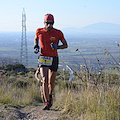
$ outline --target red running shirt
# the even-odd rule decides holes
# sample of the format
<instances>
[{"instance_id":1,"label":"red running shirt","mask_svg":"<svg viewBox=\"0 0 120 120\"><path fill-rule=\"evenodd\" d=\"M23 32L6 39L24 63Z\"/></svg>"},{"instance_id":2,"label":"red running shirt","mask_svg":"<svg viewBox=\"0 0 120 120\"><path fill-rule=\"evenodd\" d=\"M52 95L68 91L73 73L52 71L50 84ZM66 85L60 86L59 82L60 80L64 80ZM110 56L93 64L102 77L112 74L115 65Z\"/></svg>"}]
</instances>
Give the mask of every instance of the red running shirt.
<instances>
[{"instance_id":1,"label":"red running shirt","mask_svg":"<svg viewBox=\"0 0 120 120\"><path fill-rule=\"evenodd\" d=\"M62 32L61 31L54 28L50 31L48 31L44 28L38 28L36 31L36 38L37 36L40 40L41 48L41 53L39 54L49 57L53 57L58 55L58 54L57 50L53 50L50 45L52 43L54 43L58 45L59 39L60 41L64 40L64 36Z\"/></svg>"}]
</instances>

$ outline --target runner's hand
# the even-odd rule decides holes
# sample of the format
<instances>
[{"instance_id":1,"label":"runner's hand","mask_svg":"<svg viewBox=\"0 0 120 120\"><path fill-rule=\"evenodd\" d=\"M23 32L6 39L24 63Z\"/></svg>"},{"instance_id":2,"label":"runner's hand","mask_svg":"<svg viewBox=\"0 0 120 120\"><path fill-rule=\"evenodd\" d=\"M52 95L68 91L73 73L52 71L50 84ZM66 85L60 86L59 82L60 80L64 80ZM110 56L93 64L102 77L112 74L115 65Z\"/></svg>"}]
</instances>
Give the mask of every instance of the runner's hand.
<instances>
[{"instance_id":1,"label":"runner's hand","mask_svg":"<svg viewBox=\"0 0 120 120\"><path fill-rule=\"evenodd\" d=\"M53 50L56 50L58 47L58 45L54 43L52 43L50 44Z\"/></svg>"},{"instance_id":2,"label":"runner's hand","mask_svg":"<svg viewBox=\"0 0 120 120\"><path fill-rule=\"evenodd\" d=\"M34 47L34 52L36 55L39 51L39 47L40 46L36 45Z\"/></svg>"}]
</instances>

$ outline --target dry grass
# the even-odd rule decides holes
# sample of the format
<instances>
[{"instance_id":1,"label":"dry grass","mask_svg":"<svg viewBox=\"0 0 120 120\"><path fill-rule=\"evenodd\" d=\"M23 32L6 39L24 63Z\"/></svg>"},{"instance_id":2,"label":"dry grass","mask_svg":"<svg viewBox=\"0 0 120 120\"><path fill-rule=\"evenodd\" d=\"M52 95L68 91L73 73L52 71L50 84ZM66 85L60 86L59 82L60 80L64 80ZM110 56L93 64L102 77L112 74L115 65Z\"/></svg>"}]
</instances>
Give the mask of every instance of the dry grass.
<instances>
[{"instance_id":1,"label":"dry grass","mask_svg":"<svg viewBox=\"0 0 120 120\"><path fill-rule=\"evenodd\" d=\"M32 75L25 76L21 76L17 75L14 76L10 75L12 76L0 78L1 87L0 88L0 103L4 104L8 104L16 106L20 106L34 104L41 102L41 97L39 87L36 81L33 77L29 77Z\"/></svg>"},{"instance_id":2,"label":"dry grass","mask_svg":"<svg viewBox=\"0 0 120 120\"><path fill-rule=\"evenodd\" d=\"M119 84L115 84L114 83L109 81L120 80L119 77L118 77L106 75L102 77L102 83L98 84L98 86L89 83L86 77L82 76L85 82L81 82L79 78L75 77L75 79L71 82L66 82L68 81L64 80L57 79L56 83L54 101L54 106L56 106L56 110L57 109L61 110L63 119L67 119L78 120L76 119L85 120L119 120L120 118L120 88ZM1 83L0 92L0 103L3 104L11 105L13 106L20 107L28 105L38 105L42 102L39 88L37 82L34 77L34 73L28 73L24 75L15 74L11 74L10 76L0 78L0 85ZM59 76L62 75L60 72ZM114 82L118 83L120 82Z\"/></svg>"},{"instance_id":3,"label":"dry grass","mask_svg":"<svg viewBox=\"0 0 120 120\"><path fill-rule=\"evenodd\" d=\"M64 90L62 90L60 91L59 95L59 99L56 100L57 108L61 110L64 116L67 116L68 119L73 118L73 119L88 120L119 120L120 118L120 86L118 85L113 85L115 84L108 86L109 85L104 86L103 84L96 87L95 85L88 84L86 88L86 85L82 85L76 90L77 89L72 90L70 86L67 90L64 86ZM60 88L61 90L61 85L60 84ZM71 84L72 86L72 83Z\"/></svg>"}]
</instances>

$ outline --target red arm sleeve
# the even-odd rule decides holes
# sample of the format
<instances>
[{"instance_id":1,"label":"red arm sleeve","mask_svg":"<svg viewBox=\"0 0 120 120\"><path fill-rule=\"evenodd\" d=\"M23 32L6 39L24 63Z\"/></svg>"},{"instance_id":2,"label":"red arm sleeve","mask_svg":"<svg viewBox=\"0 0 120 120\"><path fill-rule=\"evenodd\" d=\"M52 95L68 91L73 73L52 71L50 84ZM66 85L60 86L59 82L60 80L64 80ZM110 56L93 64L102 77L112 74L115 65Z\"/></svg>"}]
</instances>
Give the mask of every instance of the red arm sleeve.
<instances>
[{"instance_id":1,"label":"red arm sleeve","mask_svg":"<svg viewBox=\"0 0 120 120\"><path fill-rule=\"evenodd\" d=\"M36 37L38 37L39 30L37 28L36 33Z\"/></svg>"}]
</instances>

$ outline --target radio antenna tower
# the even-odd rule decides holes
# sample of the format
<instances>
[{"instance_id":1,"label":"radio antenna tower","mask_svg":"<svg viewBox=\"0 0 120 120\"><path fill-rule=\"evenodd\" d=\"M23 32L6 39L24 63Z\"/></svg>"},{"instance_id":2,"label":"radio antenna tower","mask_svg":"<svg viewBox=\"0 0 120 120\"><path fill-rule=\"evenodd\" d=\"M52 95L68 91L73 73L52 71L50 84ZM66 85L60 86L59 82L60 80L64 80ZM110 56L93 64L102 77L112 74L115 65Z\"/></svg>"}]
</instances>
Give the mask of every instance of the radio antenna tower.
<instances>
[{"instance_id":1,"label":"radio antenna tower","mask_svg":"<svg viewBox=\"0 0 120 120\"><path fill-rule=\"evenodd\" d=\"M26 14L24 9L23 7L22 18L22 31L21 44L21 51L20 58L20 62L26 66L28 65L28 59L27 48L27 44L26 31Z\"/></svg>"}]
</instances>

